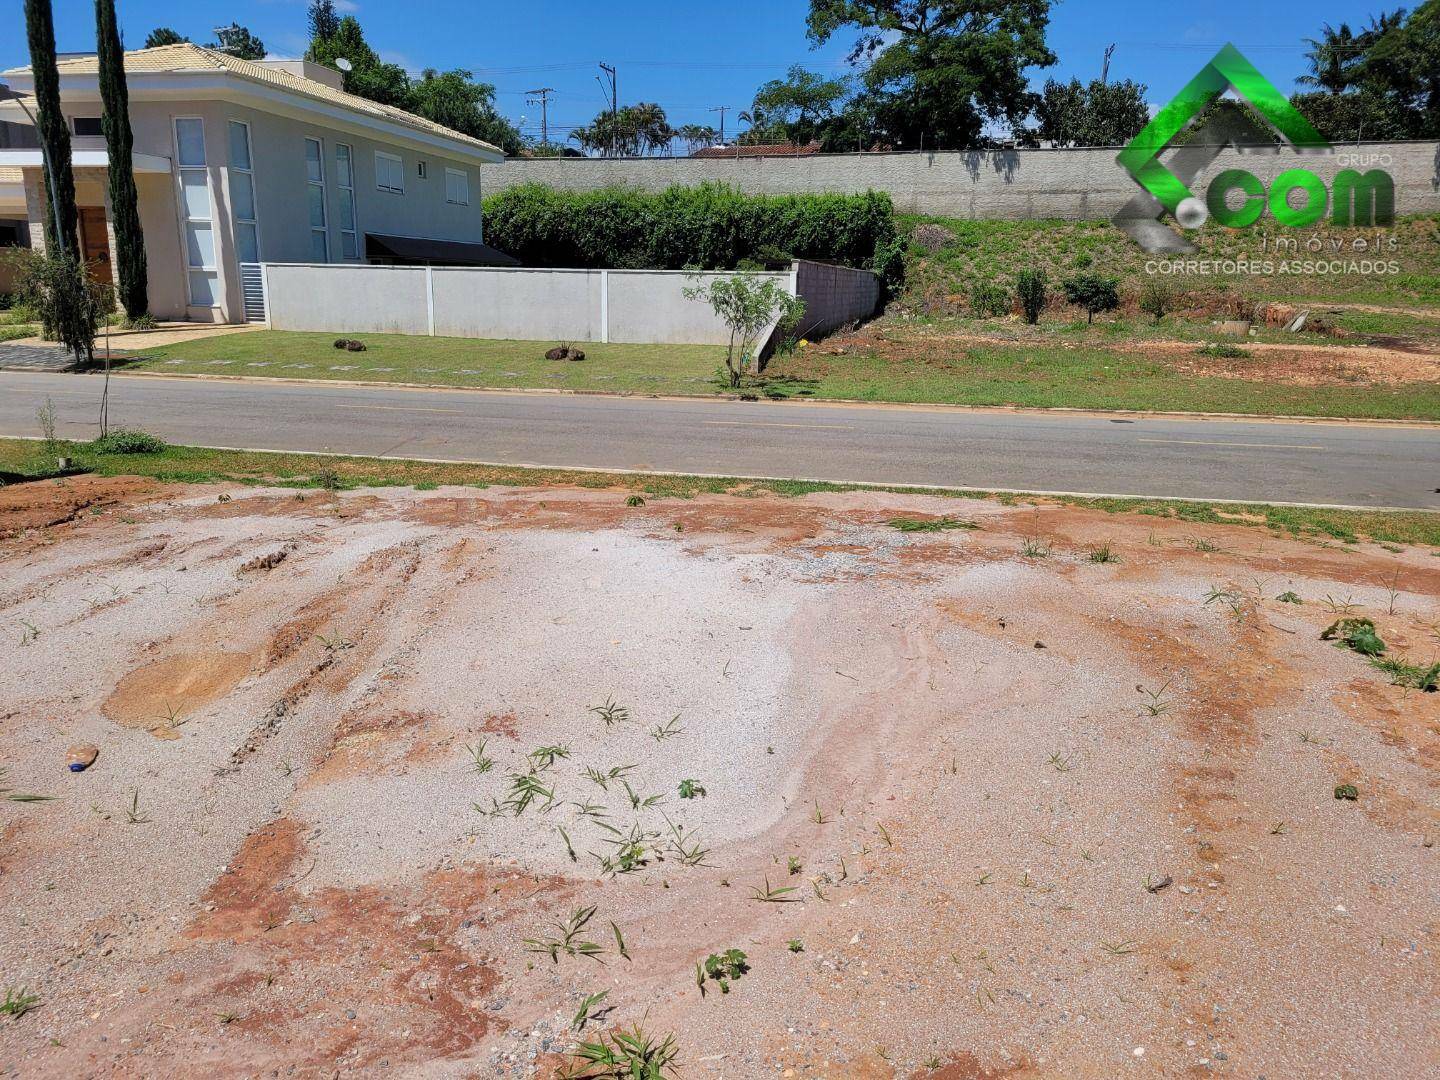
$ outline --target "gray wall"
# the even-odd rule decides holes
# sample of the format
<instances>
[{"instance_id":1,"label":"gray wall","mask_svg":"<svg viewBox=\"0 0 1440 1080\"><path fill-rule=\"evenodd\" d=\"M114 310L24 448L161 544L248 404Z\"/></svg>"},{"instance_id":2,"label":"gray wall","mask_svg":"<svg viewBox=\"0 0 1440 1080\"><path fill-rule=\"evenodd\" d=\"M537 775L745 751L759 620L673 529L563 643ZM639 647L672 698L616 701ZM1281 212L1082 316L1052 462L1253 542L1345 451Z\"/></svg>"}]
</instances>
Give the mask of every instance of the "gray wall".
<instances>
[{"instance_id":1,"label":"gray wall","mask_svg":"<svg viewBox=\"0 0 1440 1080\"><path fill-rule=\"evenodd\" d=\"M392 333L497 339L593 342L724 344L729 339L729 331L704 302L685 298L683 290L698 280L683 271L629 271L399 267L298 264L265 264L269 325L275 329L349 334ZM878 280L869 272L800 261L789 271L764 274L793 293L798 289L810 312L802 331L812 336L872 315L879 298ZM720 275L699 275L701 283Z\"/></svg>"},{"instance_id":2,"label":"gray wall","mask_svg":"<svg viewBox=\"0 0 1440 1080\"><path fill-rule=\"evenodd\" d=\"M619 183L654 191L678 184L723 181L751 193L841 192L888 191L899 211L967 218L1041 218L1108 219L1140 189L1115 162L1116 148L1092 149L821 155L801 158L675 159L517 159L480 167L487 194L530 181L565 189L589 190ZM1388 156L1391 163L1374 162L1396 179L1396 213L1440 212L1440 142L1346 144L1336 152ZM1268 181L1289 167L1307 167L1327 178L1344 166L1338 159L1290 150L1226 150L1201 178L1201 183L1225 168L1242 167Z\"/></svg>"},{"instance_id":3,"label":"gray wall","mask_svg":"<svg viewBox=\"0 0 1440 1080\"><path fill-rule=\"evenodd\" d=\"M880 282L874 273L837 265L798 260L795 266L795 293L805 300L806 309L795 331L797 337L818 338L839 328L857 322L874 314L880 302Z\"/></svg>"}]
</instances>

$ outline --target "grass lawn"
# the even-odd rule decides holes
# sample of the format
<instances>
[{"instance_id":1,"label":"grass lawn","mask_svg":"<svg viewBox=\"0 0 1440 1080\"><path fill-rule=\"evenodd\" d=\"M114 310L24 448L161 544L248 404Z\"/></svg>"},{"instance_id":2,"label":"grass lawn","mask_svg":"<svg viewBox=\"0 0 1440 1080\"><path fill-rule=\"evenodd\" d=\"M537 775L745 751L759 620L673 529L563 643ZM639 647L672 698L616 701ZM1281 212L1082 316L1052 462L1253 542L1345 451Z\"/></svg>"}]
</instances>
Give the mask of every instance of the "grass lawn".
<instances>
[{"instance_id":1,"label":"grass lawn","mask_svg":"<svg viewBox=\"0 0 1440 1080\"><path fill-rule=\"evenodd\" d=\"M1136 352L1114 352L1092 347L1043 345L951 347L944 355L899 359L860 354L828 355L823 345L772 361L767 371L766 392L776 396L825 397L875 401L1053 408L1114 409L1399 419L1440 419L1440 386L1433 383L1343 386L1302 386L1184 373Z\"/></svg>"},{"instance_id":2,"label":"grass lawn","mask_svg":"<svg viewBox=\"0 0 1440 1080\"><path fill-rule=\"evenodd\" d=\"M512 387L662 394L704 394L716 389L716 370L723 365L723 348L717 346L577 343L586 354L585 361L550 361L543 355L555 342L494 340L378 334L358 335L367 346L366 352L352 353L334 349L333 342L340 335L269 330L220 336L143 350L144 359L126 364L129 369L170 372L421 383L465 387Z\"/></svg>"},{"instance_id":3,"label":"grass lawn","mask_svg":"<svg viewBox=\"0 0 1440 1080\"><path fill-rule=\"evenodd\" d=\"M1440 513L1337 510L1142 498L1034 497L963 489L940 491L899 486L609 473L536 468L404 461L294 453L268 453L171 446L156 454L97 454L89 444L60 442L47 449L41 441L0 438L0 484L44 476L55 455L66 454L82 467L104 476L144 476L170 482L227 482L300 488L348 489L365 486L410 486L428 490L442 485L563 486L641 492L653 498L687 498L706 493L801 495L823 491L880 490L970 498L994 498L1009 505L1063 504L1200 523L1245 525L1320 541L1353 544L1363 539L1385 544L1426 546L1440 557Z\"/></svg>"},{"instance_id":4,"label":"grass lawn","mask_svg":"<svg viewBox=\"0 0 1440 1080\"><path fill-rule=\"evenodd\" d=\"M1110 352L1096 344L1041 341L971 347L941 341L913 361L862 355L829 356L823 343L774 360L752 389L768 397L966 405L1216 412L1440 420L1440 386L1428 383L1392 387L1371 385L1306 387L1185 374L1136 353ZM585 344L586 361L545 361L546 343L363 334L368 351L348 354L333 349L334 335L260 330L153 348L127 367L148 371L424 383L445 386L537 388L660 394L726 394L730 388L717 374L723 357L720 346Z\"/></svg>"}]
</instances>

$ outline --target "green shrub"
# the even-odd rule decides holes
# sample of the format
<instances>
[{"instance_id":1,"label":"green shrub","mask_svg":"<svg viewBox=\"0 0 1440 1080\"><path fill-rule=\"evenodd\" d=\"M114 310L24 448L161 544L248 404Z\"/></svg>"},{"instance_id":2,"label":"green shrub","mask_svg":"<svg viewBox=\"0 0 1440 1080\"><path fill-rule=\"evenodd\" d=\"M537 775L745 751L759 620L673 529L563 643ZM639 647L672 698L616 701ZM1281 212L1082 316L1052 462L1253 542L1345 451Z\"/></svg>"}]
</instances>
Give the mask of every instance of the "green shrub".
<instances>
[{"instance_id":1,"label":"green shrub","mask_svg":"<svg viewBox=\"0 0 1440 1080\"><path fill-rule=\"evenodd\" d=\"M1010 307L1008 292L1002 287L990 282L978 282L971 287L969 299L972 316L979 318L985 318L1002 316L1009 313Z\"/></svg>"},{"instance_id":2,"label":"green shrub","mask_svg":"<svg viewBox=\"0 0 1440 1080\"><path fill-rule=\"evenodd\" d=\"M904 242L899 238L891 199L886 193L842 194L748 195L728 185L707 183L692 187L675 186L656 194L619 186L584 192L559 191L537 183L515 186L484 199L487 242L516 257L526 266L635 269L735 269L744 261L768 263L787 258L814 258L875 270L890 293L903 281Z\"/></svg>"},{"instance_id":3,"label":"green shrub","mask_svg":"<svg viewBox=\"0 0 1440 1080\"><path fill-rule=\"evenodd\" d=\"M1032 325L1036 324L1045 304L1047 279L1044 270L1036 268L1030 268L1021 271L1016 278L1016 290L1026 322Z\"/></svg>"},{"instance_id":4,"label":"green shrub","mask_svg":"<svg viewBox=\"0 0 1440 1080\"><path fill-rule=\"evenodd\" d=\"M1372 619L1348 617L1337 620L1322 632L1321 639L1334 642L1338 647L1346 647L1363 655L1373 657L1382 655L1386 650L1385 642L1379 637Z\"/></svg>"},{"instance_id":5,"label":"green shrub","mask_svg":"<svg viewBox=\"0 0 1440 1080\"><path fill-rule=\"evenodd\" d=\"M1085 272L1064 280L1062 285L1067 301L1086 310L1088 323L1092 323L1095 313L1114 310L1119 306L1118 279L1108 278Z\"/></svg>"},{"instance_id":6,"label":"green shrub","mask_svg":"<svg viewBox=\"0 0 1440 1080\"><path fill-rule=\"evenodd\" d=\"M1198 354L1209 357L1232 359L1246 358L1251 354L1242 347L1228 343L1220 342L1206 344L1197 349Z\"/></svg>"},{"instance_id":7,"label":"green shrub","mask_svg":"<svg viewBox=\"0 0 1440 1080\"><path fill-rule=\"evenodd\" d=\"M143 431L132 429L115 429L90 443L90 449L99 454L150 454L165 451L167 444L162 438Z\"/></svg>"},{"instance_id":8,"label":"green shrub","mask_svg":"<svg viewBox=\"0 0 1440 1080\"><path fill-rule=\"evenodd\" d=\"M1151 279L1142 286L1139 299L1140 310L1153 316L1154 321L1157 325L1175 305L1175 291L1171 283L1162 279Z\"/></svg>"}]
</instances>

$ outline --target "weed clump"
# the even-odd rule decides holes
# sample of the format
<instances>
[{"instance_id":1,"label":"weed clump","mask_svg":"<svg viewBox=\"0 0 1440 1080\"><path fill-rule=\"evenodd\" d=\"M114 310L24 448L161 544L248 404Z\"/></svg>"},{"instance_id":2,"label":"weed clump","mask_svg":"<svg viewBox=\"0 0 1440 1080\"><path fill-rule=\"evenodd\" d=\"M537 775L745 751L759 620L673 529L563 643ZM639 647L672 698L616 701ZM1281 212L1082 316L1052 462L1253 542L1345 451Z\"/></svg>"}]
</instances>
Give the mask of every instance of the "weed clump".
<instances>
[{"instance_id":1,"label":"weed clump","mask_svg":"<svg viewBox=\"0 0 1440 1080\"><path fill-rule=\"evenodd\" d=\"M1321 640L1334 641L1337 646L1347 648L1366 656L1372 657L1379 656L1385 652L1386 646L1376 631L1373 621L1367 618L1346 617L1337 620L1322 632Z\"/></svg>"},{"instance_id":2,"label":"weed clump","mask_svg":"<svg viewBox=\"0 0 1440 1080\"><path fill-rule=\"evenodd\" d=\"M163 452L167 446L165 440L158 436L136 429L115 429L93 441L90 445L90 449L99 454L151 454Z\"/></svg>"}]
</instances>

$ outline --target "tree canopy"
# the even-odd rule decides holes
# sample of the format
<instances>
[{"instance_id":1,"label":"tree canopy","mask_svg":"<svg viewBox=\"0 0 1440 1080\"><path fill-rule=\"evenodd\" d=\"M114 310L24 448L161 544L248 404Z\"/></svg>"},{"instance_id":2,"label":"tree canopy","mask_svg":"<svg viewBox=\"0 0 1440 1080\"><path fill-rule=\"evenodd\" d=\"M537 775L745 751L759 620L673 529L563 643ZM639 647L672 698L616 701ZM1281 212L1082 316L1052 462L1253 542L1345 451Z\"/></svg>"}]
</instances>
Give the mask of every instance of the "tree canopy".
<instances>
[{"instance_id":1,"label":"tree canopy","mask_svg":"<svg viewBox=\"0 0 1440 1080\"><path fill-rule=\"evenodd\" d=\"M190 39L181 35L170 27L157 27L150 32L144 43L144 48L151 48L189 42Z\"/></svg>"},{"instance_id":2,"label":"tree canopy","mask_svg":"<svg viewBox=\"0 0 1440 1080\"><path fill-rule=\"evenodd\" d=\"M880 138L898 147L956 149L980 145L986 124L1003 124L1018 130L1033 108L1037 96L1028 89L1026 70L1055 64L1056 58L1044 41L1051 0L811 0L807 26L810 40L819 45L849 28L858 32L849 55L852 63L867 62L859 77Z\"/></svg>"},{"instance_id":3,"label":"tree canopy","mask_svg":"<svg viewBox=\"0 0 1440 1080\"><path fill-rule=\"evenodd\" d=\"M1096 79L1085 85L1073 77L1067 84L1048 79L1035 109L1039 137L1062 147L1121 146L1135 136L1149 122L1149 111L1145 100L1146 86L1131 81L1107 82Z\"/></svg>"},{"instance_id":4,"label":"tree canopy","mask_svg":"<svg viewBox=\"0 0 1440 1080\"><path fill-rule=\"evenodd\" d=\"M247 28L233 22L229 26L215 30L217 40L207 47L242 59L259 60L266 56L266 48L263 42Z\"/></svg>"},{"instance_id":5,"label":"tree canopy","mask_svg":"<svg viewBox=\"0 0 1440 1080\"><path fill-rule=\"evenodd\" d=\"M746 143L787 142L806 144L820 139L827 125L832 123L850 92L850 81L848 77L827 78L806 70L799 64L789 68L785 79L769 80L757 90L750 110L740 116L752 125L740 141Z\"/></svg>"},{"instance_id":6,"label":"tree canopy","mask_svg":"<svg viewBox=\"0 0 1440 1080\"><path fill-rule=\"evenodd\" d=\"M616 114L607 109L599 113L589 125L575 129L570 136L584 151L606 155L625 156L644 156L655 153L667 147L677 133L670 126L664 109L657 104L641 102L636 104L621 106Z\"/></svg>"}]
</instances>

